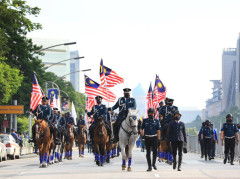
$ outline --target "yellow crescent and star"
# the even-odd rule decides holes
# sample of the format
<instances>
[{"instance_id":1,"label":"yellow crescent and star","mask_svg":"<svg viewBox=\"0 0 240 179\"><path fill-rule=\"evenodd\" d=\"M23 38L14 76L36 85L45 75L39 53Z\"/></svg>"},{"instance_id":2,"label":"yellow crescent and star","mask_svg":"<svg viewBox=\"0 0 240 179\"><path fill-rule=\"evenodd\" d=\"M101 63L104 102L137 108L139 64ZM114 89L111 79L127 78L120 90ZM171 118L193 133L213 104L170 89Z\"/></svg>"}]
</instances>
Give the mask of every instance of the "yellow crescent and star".
<instances>
[{"instance_id":1,"label":"yellow crescent and star","mask_svg":"<svg viewBox=\"0 0 240 179\"><path fill-rule=\"evenodd\" d=\"M95 84L91 79L90 81L89 79L89 83L88 82L87 80L88 80L88 77L85 77L85 83L86 85L90 85L88 84L91 83L89 84Z\"/></svg>"}]
</instances>

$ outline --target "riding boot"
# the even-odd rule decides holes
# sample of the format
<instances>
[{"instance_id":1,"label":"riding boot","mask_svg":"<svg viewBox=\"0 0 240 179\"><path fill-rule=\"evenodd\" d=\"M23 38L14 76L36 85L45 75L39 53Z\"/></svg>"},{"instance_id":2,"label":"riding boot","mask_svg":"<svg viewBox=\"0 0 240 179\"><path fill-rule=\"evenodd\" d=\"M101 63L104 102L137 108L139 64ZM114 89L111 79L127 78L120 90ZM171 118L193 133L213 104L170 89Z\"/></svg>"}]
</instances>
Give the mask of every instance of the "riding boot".
<instances>
[{"instance_id":1,"label":"riding boot","mask_svg":"<svg viewBox=\"0 0 240 179\"><path fill-rule=\"evenodd\" d=\"M58 129L55 127L54 129L54 133L55 145L60 145L61 143L59 136L59 132L60 133Z\"/></svg>"},{"instance_id":2,"label":"riding boot","mask_svg":"<svg viewBox=\"0 0 240 179\"><path fill-rule=\"evenodd\" d=\"M35 129L36 131L35 127L35 123L32 127L32 139L29 139L29 143L34 142L32 143L36 143L35 138L36 133L35 135L36 132Z\"/></svg>"},{"instance_id":3,"label":"riding boot","mask_svg":"<svg viewBox=\"0 0 240 179\"><path fill-rule=\"evenodd\" d=\"M225 154L225 157L223 163L226 164L228 157L229 156Z\"/></svg>"},{"instance_id":4,"label":"riding boot","mask_svg":"<svg viewBox=\"0 0 240 179\"><path fill-rule=\"evenodd\" d=\"M173 159L173 168L175 171L176 167L176 156L174 154Z\"/></svg>"},{"instance_id":5,"label":"riding boot","mask_svg":"<svg viewBox=\"0 0 240 179\"><path fill-rule=\"evenodd\" d=\"M231 153L230 156L231 154L231 163L230 161L231 165L234 165L233 161L234 163L234 154Z\"/></svg>"},{"instance_id":6,"label":"riding boot","mask_svg":"<svg viewBox=\"0 0 240 179\"><path fill-rule=\"evenodd\" d=\"M178 171L181 171L181 166L182 160L182 156L179 156L178 161Z\"/></svg>"},{"instance_id":7,"label":"riding boot","mask_svg":"<svg viewBox=\"0 0 240 179\"><path fill-rule=\"evenodd\" d=\"M157 156L155 155L153 155L152 168L153 166L154 170L157 170L157 168L155 164L156 164L156 160Z\"/></svg>"},{"instance_id":8,"label":"riding boot","mask_svg":"<svg viewBox=\"0 0 240 179\"><path fill-rule=\"evenodd\" d=\"M151 160L150 154L149 157L147 154L147 159L148 167L147 171L152 171Z\"/></svg>"}]
</instances>

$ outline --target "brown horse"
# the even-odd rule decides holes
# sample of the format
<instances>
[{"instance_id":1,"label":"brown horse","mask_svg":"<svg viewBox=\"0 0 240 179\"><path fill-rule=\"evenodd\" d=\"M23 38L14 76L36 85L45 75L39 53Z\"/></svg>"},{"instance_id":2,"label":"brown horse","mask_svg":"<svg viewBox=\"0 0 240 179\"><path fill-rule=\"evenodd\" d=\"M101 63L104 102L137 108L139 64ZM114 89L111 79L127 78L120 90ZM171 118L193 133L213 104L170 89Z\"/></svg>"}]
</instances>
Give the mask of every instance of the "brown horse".
<instances>
[{"instance_id":1,"label":"brown horse","mask_svg":"<svg viewBox=\"0 0 240 179\"><path fill-rule=\"evenodd\" d=\"M49 151L53 136L50 132L50 129L46 121L41 119L36 120L35 118L35 124L36 138L36 142L39 149L40 163L40 167L46 168L48 165Z\"/></svg>"},{"instance_id":2,"label":"brown horse","mask_svg":"<svg viewBox=\"0 0 240 179\"><path fill-rule=\"evenodd\" d=\"M69 124L67 124L67 140L65 146L65 151L66 157L68 160L72 160L72 148L74 144L75 141L73 129L73 125Z\"/></svg>"},{"instance_id":3,"label":"brown horse","mask_svg":"<svg viewBox=\"0 0 240 179\"><path fill-rule=\"evenodd\" d=\"M83 127L84 126L80 126L78 132L78 145L79 153L79 157L84 157L84 149L86 142L85 126Z\"/></svg>"},{"instance_id":4,"label":"brown horse","mask_svg":"<svg viewBox=\"0 0 240 179\"><path fill-rule=\"evenodd\" d=\"M96 164L100 166L104 166L103 165L105 159L106 145L109 140L109 139L108 135L107 130L104 123L104 118L100 117L99 117L97 121L96 126L94 130L94 142L95 154Z\"/></svg>"}]
</instances>

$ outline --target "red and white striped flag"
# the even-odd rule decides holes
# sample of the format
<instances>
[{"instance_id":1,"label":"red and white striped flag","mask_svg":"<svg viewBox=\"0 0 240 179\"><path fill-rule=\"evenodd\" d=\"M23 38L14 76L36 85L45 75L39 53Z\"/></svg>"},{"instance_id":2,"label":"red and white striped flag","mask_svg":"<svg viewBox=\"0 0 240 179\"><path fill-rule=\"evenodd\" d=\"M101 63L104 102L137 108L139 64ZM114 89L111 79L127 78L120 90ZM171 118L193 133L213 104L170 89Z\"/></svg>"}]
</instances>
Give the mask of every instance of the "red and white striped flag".
<instances>
[{"instance_id":1,"label":"red and white striped flag","mask_svg":"<svg viewBox=\"0 0 240 179\"><path fill-rule=\"evenodd\" d=\"M147 96L147 112L148 110L148 109L153 107L153 93L151 84L150 82L149 90Z\"/></svg>"},{"instance_id":2,"label":"red and white striped flag","mask_svg":"<svg viewBox=\"0 0 240 179\"><path fill-rule=\"evenodd\" d=\"M159 103L162 101L166 98L166 92L167 92L166 88L157 75L156 76L154 90L153 105L154 108L156 112L155 114L155 118L157 118L158 120L159 115L157 109L159 107Z\"/></svg>"},{"instance_id":3,"label":"red and white striped flag","mask_svg":"<svg viewBox=\"0 0 240 179\"><path fill-rule=\"evenodd\" d=\"M108 89L101 87L101 85L92 80L86 75L85 76L85 92L87 95L94 96L102 96L103 99L110 102L114 102L116 98L116 95L113 93Z\"/></svg>"},{"instance_id":4,"label":"red and white striped flag","mask_svg":"<svg viewBox=\"0 0 240 179\"><path fill-rule=\"evenodd\" d=\"M34 111L38 105L38 104L42 104L41 103L42 96L43 97L45 96L39 84L38 83L35 73L33 75L33 83L31 95L30 108L31 109Z\"/></svg>"}]
</instances>

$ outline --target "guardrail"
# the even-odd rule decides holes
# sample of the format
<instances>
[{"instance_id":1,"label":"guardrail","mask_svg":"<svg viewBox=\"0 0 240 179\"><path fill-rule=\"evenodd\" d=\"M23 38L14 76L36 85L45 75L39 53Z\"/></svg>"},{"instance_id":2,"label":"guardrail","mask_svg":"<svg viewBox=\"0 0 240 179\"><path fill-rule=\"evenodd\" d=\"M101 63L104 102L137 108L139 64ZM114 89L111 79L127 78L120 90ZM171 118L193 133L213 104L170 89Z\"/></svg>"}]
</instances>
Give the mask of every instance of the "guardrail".
<instances>
[{"instance_id":1,"label":"guardrail","mask_svg":"<svg viewBox=\"0 0 240 179\"><path fill-rule=\"evenodd\" d=\"M34 147L33 143L28 143L28 139L23 139L23 145L21 154L23 155L28 154L34 153L33 152L33 147Z\"/></svg>"},{"instance_id":2,"label":"guardrail","mask_svg":"<svg viewBox=\"0 0 240 179\"><path fill-rule=\"evenodd\" d=\"M187 136L187 147L189 152L196 153L200 154L201 152L200 144L198 142L198 136ZM224 158L224 145L223 147L220 139L220 134L216 135L218 136L218 145L216 142L216 147L215 156L217 157ZM240 161L240 144L238 144L238 147L236 144L235 149L235 160L236 160ZM238 135L240 136L239 133Z\"/></svg>"}]
</instances>

